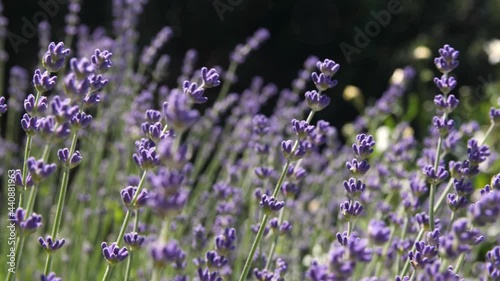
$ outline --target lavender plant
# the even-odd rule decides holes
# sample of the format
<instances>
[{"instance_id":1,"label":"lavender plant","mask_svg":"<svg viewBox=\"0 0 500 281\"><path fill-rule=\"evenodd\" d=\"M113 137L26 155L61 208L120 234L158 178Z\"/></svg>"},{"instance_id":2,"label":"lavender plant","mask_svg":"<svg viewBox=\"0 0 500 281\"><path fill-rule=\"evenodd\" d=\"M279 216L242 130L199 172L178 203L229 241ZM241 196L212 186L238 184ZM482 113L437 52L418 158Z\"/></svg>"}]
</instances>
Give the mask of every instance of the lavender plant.
<instances>
[{"instance_id":1,"label":"lavender plant","mask_svg":"<svg viewBox=\"0 0 500 281\"><path fill-rule=\"evenodd\" d=\"M272 35L265 29L259 29L231 53L229 67L199 66L195 49L188 50L175 85L167 85L170 57L160 52L176 30L163 27L147 47L138 53L138 20L147 1L113 1L113 32L97 29L92 32L79 21L80 1L69 1L64 42L50 42L50 24L40 22L40 62L29 86L27 70L17 66L10 68L7 95L0 94L2 181L1 227L9 233L2 236L0 280L177 280L221 281L226 280L313 280L500 280L500 227L500 174L495 160L500 119L500 99L480 120L489 119L490 125L457 118L461 106L455 89L459 83L452 73L459 65L459 51L448 45L440 49L434 63L441 75L433 80L439 92L433 99L437 116L429 120L428 135L419 138L404 115L405 97L416 74L412 67L397 70L388 88L376 102L366 107L352 124L340 130L316 116L318 112L331 110L331 101L345 81L334 79L341 66L333 60L310 56L289 89L280 89L257 75L241 93L231 92L239 68ZM0 80L3 80L5 55L0 58ZM0 32L0 53L3 45L4 32ZM391 132L380 138L382 127ZM0 28L5 28L6 20L0 18Z\"/></svg>"}]
</instances>

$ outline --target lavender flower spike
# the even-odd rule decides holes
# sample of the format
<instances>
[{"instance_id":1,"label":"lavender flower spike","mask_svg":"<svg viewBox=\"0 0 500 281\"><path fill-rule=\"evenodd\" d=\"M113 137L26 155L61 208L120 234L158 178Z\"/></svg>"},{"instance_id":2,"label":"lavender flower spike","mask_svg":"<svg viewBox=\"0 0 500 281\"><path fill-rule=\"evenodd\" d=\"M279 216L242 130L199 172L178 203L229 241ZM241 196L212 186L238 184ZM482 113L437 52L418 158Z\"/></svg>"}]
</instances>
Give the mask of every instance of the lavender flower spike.
<instances>
[{"instance_id":1,"label":"lavender flower spike","mask_svg":"<svg viewBox=\"0 0 500 281\"><path fill-rule=\"evenodd\" d=\"M71 50L63 48L65 47L63 42L59 42L57 45L53 42L51 42L48 47L48 49L42 59L42 64L45 69L50 72L57 72L61 70L64 65L66 57L69 55L70 51Z\"/></svg>"},{"instance_id":2,"label":"lavender flower spike","mask_svg":"<svg viewBox=\"0 0 500 281\"><path fill-rule=\"evenodd\" d=\"M103 242L101 245L102 253L106 260L112 265L122 261L128 256L128 252L126 247L119 248L115 242L108 246L106 242Z\"/></svg>"},{"instance_id":3,"label":"lavender flower spike","mask_svg":"<svg viewBox=\"0 0 500 281\"><path fill-rule=\"evenodd\" d=\"M439 50L440 57L434 58L434 62L437 68L444 74L446 74L450 72L455 69L459 65L459 61L457 59L459 55L459 51L455 50L454 48L446 44L441 48Z\"/></svg>"},{"instance_id":4,"label":"lavender flower spike","mask_svg":"<svg viewBox=\"0 0 500 281\"><path fill-rule=\"evenodd\" d=\"M56 169L56 165L54 164L45 164L43 160L37 160L33 157L31 157L27 159L27 167L33 180L35 183L40 182L44 179L51 175Z\"/></svg>"}]
</instances>

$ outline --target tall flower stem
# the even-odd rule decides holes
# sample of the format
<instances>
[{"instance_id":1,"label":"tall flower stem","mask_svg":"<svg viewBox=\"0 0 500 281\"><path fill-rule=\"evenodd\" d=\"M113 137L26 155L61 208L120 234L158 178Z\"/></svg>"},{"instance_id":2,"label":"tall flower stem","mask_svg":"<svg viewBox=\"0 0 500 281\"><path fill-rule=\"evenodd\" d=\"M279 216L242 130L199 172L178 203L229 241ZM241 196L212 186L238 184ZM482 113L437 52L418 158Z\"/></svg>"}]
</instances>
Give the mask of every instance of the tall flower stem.
<instances>
[{"instance_id":1,"label":"tall flower stem","mask_svg":"<svg viewBox=\"0 0 500 281\"><path fill-rule=\"evenodd\" d=\"M430 230L432 231L435 229L434 208L435 195L437 186L437 184L433 182L430 187L429 204L429 222ZM434 170L437 171L438 169L440 158L440 154L442 146L443 141L443 137L441 134L439 137L435 155ZM446 112L443 116L443 120L444 119L448 118Z\"/></svg>"},{"instance_id":2,"label":"tall flower stem","mask_svg":"<svg viewBox=\"0 0 500 281\"><path fill-rule=\"evenodd\" d=\"M453 179L450 179L445 189L438 200L433 209L434 213L438 211L445 199L449 190L451 189L453 183ZM482 146L486 142L488 138L491 134L495 125L492 123L485 134L484 138L480 145ZM410 264L409 262L406 262L400 276L404 276L408 271ZM419 241L422 237L424 233L424 229L422 228L419 232L417 237L415 241ZM415 245L413 245L412 250L416 249L415 248Z\"/></svg>"},{"instance_id":3,"label":"tall flower stem","mask_svg":"<svg viewBox=\"0 0 500 281\"><path fill-rule=\"evenodd\" d=\"M118 236L115 242L116 242L117 246L119 245L125 234L126 229L130 219L132 210L131 212L130 208L126 213ZM137 200L137 199L143 188L145 180L147 174L147 170L144 170L141 177L135 194L131 201L131 206L134 206ZM102 281L108 281L111 276L111 268L112 266L108 263L105 273L102 279Z\"/></svg>"},{"instance_id":4,"label":"tall flower stem","mask_svg":"<svg viewBox=\"0 0 500 281\"><path fill-rule=\"evenodd\" d=\"M58 201L54 223L51 235L53 239L57 239L57 235L59 231L62 219L62 215L64 206L69 179L70 168L71 167L67 166L63 168L63 172L62 177ZM75 130L72 135L72 140L70 148L70 152L69 155L73 155L75 151L78 138L78 130ZM43 274L48 275L51 269L52 261L52 256L49 252L47 255L45 269Z\"/></svg>"},{"instance_id":5,"label":"tall flower stem","mask_svg":"<svg viewBox=\"0 0 500 281\"><path fill-rule=\"evenodd\" d=\"M229 91L230 87L233 82L232 79L224 79L224 81L218 96L216 102L220 101L226 97ZM238 63L234 61L232 61L229 66L226 74L226 78L227 76L231 77L234 77L235 74L238 66Z\"/></svg>"},{"instance_id":6,"label":"tall flower stem","mask_svg":"<svg viewBox=\"0 0 500 281\"><path fill-rule=\"evenodd\" d=\"M263 237L264 231L270 217L266 214L264 214L258 230L257 235L251 247L250 251L248 255L241 274L238 280L241 281L245 280L248 273L250 269L255 252L261 241ZM282 170L281 174L277 183L273 191L272 196L276 198L282 184L287 173L288 169L290 165L290 160L287 160ZM316 111L312 110L310 112L306 122L310 123ZM299 141L297 139L292 149L292 153L297 149Z\"/></svg>"},{"instance_id":7,"label":"tall flower stem","mask_svg":"<svg viewBox=\"0 0 500 281\"><path fill-rule=\"evenodd\" d=\"M133 255L133 251L130 251L126 266L124 281L128 281L130 276L131 267ZM139 221L139 214L137 210L134 210L134 213L135 217L133 231L136 232L138 227Z\"/></svg>"}]
</instances>

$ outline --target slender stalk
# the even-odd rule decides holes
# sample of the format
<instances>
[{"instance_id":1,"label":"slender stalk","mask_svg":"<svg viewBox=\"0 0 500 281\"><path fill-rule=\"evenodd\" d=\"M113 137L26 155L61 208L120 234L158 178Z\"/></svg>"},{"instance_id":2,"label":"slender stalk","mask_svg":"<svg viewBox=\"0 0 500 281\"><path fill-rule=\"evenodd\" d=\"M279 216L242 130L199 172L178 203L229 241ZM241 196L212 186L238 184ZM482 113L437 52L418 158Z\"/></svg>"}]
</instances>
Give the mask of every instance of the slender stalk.
<instances>
[{"instance_id":1,"label":"slender stalk","mask_svg":"<svg viewBox=\"0 0 500 281\"><path fill-rule=\"evenodd\" d=\"M438 211L444 201L446 197L447 193L451 187L454 179L450 179L446 187L438 201L434 207L433 210L434 213ZM483 140L480 145L483 145L491 134L495 125L492 123L485 134L485 136ZM405 275L408 271L410 264L409 262L406 262L400 276L405 276ZM420 240L424 233L424 229L422 228L418 234L416 241ZM416 249L415 248L415 245L413 245L412 250Z\"/></svg>"},{"instance_id":2,"label":"slender stalk","mask_svg":"<svg viewBox=\"0 0 500 281\"><path fill-rule=\"evenodd\" d=\"M391 232L390 237L383 249L382 252L382 253L378 258L376 270L376 275L377 279L380 279L380 275L381 275L385 259L384 259L388 252L390 246L391 246L393 238L394 238L395 231L395 229L396 231L394 223L391 227Z\"/></svg>"},{"instance_id":3,"label":"slender stalk","mask_svg":"<svg viewBox=\"0 0 500 281\"><path fill-rule=\"evenodd\" d=\"M128 281L130 276L131 267L133 255L133 250L129 251L129 258L128 256L126 267L124 281ZM134 210L135 217L133 230L134 232L137 231L139 220L139 215L137 210Z\"/></svg>"},{"instance_id":4,"label":"slender stalk","mask_svg":"<svg viewBox=\"0 0 500 281\"><path fill-rule=\"evenodd\" d=\"M259 246L263 236L264 230L269 218L267 214L264 214L256 237L253 243L245 263L241 274L238 280L241 281L245 280L248 273L250 269L253 257L258 246ZM287 172L290 165L290 160L287 160L283 168L279 179L273 191L272 195L275 199L277 195L283 182ZM312 110L310 112L306 122L310 123L316 111ZM292 148L292 153L297 149L299 140L297 140L294 145L293 150Z\"/></svg>"},{"instance_id":5,"label":"slender stalk","mask_svg":"<svg viewBox=\"0 0 500 281\"><path fill-rule=\"evenodd\" d=\"M218 96L216 102L221 100L225 98L227 95L229 91L231 84L233 83L231 79L225 79L222 81L224 81ZM234 75L237 69L238 65L238 63L234 61L233 60L230 64L226 75L232 77L234 77Z\"/></svg>"},{"instance_id":6,"label":"slender stalk","mask_svg":"<svg viewBox=\"0 0 500 281\"><path fill-rule=\"evenodd\" d=\"M270 249L267 257L267 261L265 267L266 271L270 269L270 265L272 261L275 250L279 239L279 234L275 234L275 237ZM280 211L278 221L278 225L281 225L282 221L283 223L284 215L284 209L286 208L282 208Z\"/></svg>"},{"instance_id":7,"label":"slender stalk","mask_svg":"<svg viewBox=\"0 0 500 281\"><path fill-rule=\"evenodd\" d=\"M429 223L430 229L432 232L435 228L434 209L434 207L435 196L437 185L437 184L433 182L430 187L429 204ZM436 173L439 165L441 148L442 148L443 137L444 136L440 135L438 140L438 144L436 149L434 167L434 171L435 169ZM446 113L443 115L445 120L447 116L447 114Z\"/></svg>"},{"instance_id":8,"label":"slender stalk","mask_svg":"<svg viewBox=\"0 0 500 281\"><path fill-rule=\"evenodd\" d=\"M407 231L408 226L408 222L409 220L407 216L404 218L404 222L402 231L400 239L402 240L405 239ZM396 260L396 272L399 272L400 268L400 262L401 258L400 255L401 255L399 251L397 251Z\"/></svg>"},{"instance_id":9,"label":"slender stalk","mask_svg":"<svg viewBox=\"0 0 500 281\"><path fill-rule=\"evenodd\" d=\"M462 253L459 257L455 266L454 269L455 274L459 274L458 273L462 267L464 263L466 255L465 251L464 253Z\"/></svg>"},{"instance_id":10,"label":"slender stalk","mask_svg":"<svg viewBox=\"0 0 500 281\"><path fill-rule=\"evenodd\" d=\"M123 238L124 235L131 216L131 210L127 210L126 214L122 223L122 225L118 236L116 241L115 242L118 247L120 243ZM147 170L144 170L139 183L135 194L131 201L131 205L134 206L140 193L141 192L144 185L145 179L147 174ZM105 273L102 279L102 281L108 281L111 276L111 268L112 266L108 263Z\"/></svg>"}]
</instances>

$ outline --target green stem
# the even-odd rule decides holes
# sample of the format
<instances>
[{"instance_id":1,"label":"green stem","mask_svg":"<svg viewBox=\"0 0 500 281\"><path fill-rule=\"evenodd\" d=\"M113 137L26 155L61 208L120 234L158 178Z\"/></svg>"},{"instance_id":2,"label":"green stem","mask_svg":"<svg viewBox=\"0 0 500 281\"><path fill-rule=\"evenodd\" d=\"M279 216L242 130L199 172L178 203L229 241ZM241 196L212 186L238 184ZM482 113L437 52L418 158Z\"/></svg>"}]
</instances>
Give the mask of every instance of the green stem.
<instances>
[{"instance_id":1,"label":"green stem","mask_svg":"<svg viewBox=\"0 0 500 281\"><path fill-rule=\"evenodd\" d=\"M465 252L460 255L454 268L454 273L457 274L458 274L458 273L462 267L464 263L466 255L466 253Z\"/></svg>"},{"instance_id":2,"label":"green stem","mask_svg":"<svg viewBox=\"0 0 500 281\"><path fill-rule=\"evenodd\" d=\"M391 228L391 232L390 237L383 249L382 253L378 258L376 270L376 274L377 280L380 279L380 275L381 275L385 259L385 257L387 254L390 246L391 246L393 238L394 238L395 230L395 225L392 225Z\"/></svg>"},{"instance_id":3,"label":"green stem","mask_svg":"<svg viewBox=\"0 0 500 281\"><path fill-rule=\"evenodd\" d=\"M119 246L121 240L122 240L129 222L131 214L131 210L127 210L126 214L122 223L118 237L116 241L116 245ZM147 170L144 170L139 183L135 194L131 201L131 206L134 206L140 193L142 190L145 180L147 174ZM108 263L105 273L102 279L102 281L108 281L111 276L111 268L112 266Z\"/></svg>"},{"instance_id":4,"label":"green stem","mask_svg":"<svg viewBox=\"0 0 500 281\"><path fill-rule=\"evenodd\" d=\"M129 280L131 268L132 260L133 256L133 252L131 249L129 252L129 258L128 256L126 267L124 281L125 281ZM135 217L133 231L136 232L138 227L139 221L139 214L137 210L134 211Z\"/></svg>"},{"instance_id":5,"label":"green stem","mask_svg":"<svg viewBox=\"0 0 500 281\"><path fill-rule=\"evenodd\" d=\"M409 220L407 216L404 218L404 222L402 231L400 239L402 240L406 238L406 235L408 226L408 222ZM401 253L398 251L397 250L396 261L396 272L399 272L400 268Z\"/></svg>"},{"instance_id":6,"label":"green stem","mask_svg":"<svg viewBox=\"0 0 500 281\"><path fill-rule=\"evenodd\" d=\"M267 257L267 261L265 267L265 269L269 270L270 269L270 265L272 261L275 250L279 239L279 234L277 233L276 232L274 240L272 244ZM282 208L280 211L278 219L278 225L281 225L283 221L284 217L284 209L286 208Z\"/></svg>"},{"instance_id":7,"label":"green stem","mask_svg":"<svg viewBox=\"0 0 500 281\"><path fill-rule=\"evenodd\" d=\"M245 263L241 274L238 280L241 281L245 280L248 273L250 269L255 252L261 241L263 236L264 230L269 218L267 214L264 214L256 237L253 243ZM287 160L283 168L279 179L276 185L272 194L275 199L283 182L287 172L290 165L290 160ZM308 123L310 123L316 111L311 110L306 121ZM297 140L293 146L292 153L297 149L299 141Z\"/></svg>"},{"instance_id":8,"label":"green stem","mask_svg":"<svg viewBox=\"0 0 500 281\"><path fill-rule=\"evenodd\" d=\"M434 210L435 193L436 193L437 184L433 181L433 184L432 182L430 187L429 204L429 221L430 231L432 231L435 229ZM443 139L442 135L440 135L437 146L435 156L434 169L437 173L438 168L440 159L440 155ZM444 119L446 119L447 115L445 112L443 120Z\"/></svg>"},{"instance_id":9,"label":"green stem","mask_svg":"<svg viewBox=\"0 0 500 281\"><path fill-rule=\"evenodd\" d=\"M229 91L230 87L232 83L232 80L228 79L224 79L223 81L224 81L220 91L217 99L216 102L221 100L224 99L227 95ZM238 66L238 63L234 61L232 61L229 66L228 68L227 75L233 77L234 77L234 75Z\"/></svg>"},{"instance_id":10,"label":"green stem","mask_svg":"<svg viewBox=\"0 0 500 281\"><path fill-rule=\"evenodd\" d=\"M454 179L450 179L446 187L441 196L436 204L433 209L433 212L437 212L444 201L447 195L447 193L451 187ZM490 135L494 127L494 124L490 124L490 126L485 134L485 136L481 144L482 145L484 144ZM400 276L405 276L405 275L408 271L410 264L409 262L406 262L402 272L401 272ZM424 229L422 228L418 234L416 241L420 240L424 233ZM412 250L416 249L415 248L415 245L413 245Z\"/></svg>"}]
</instances>

